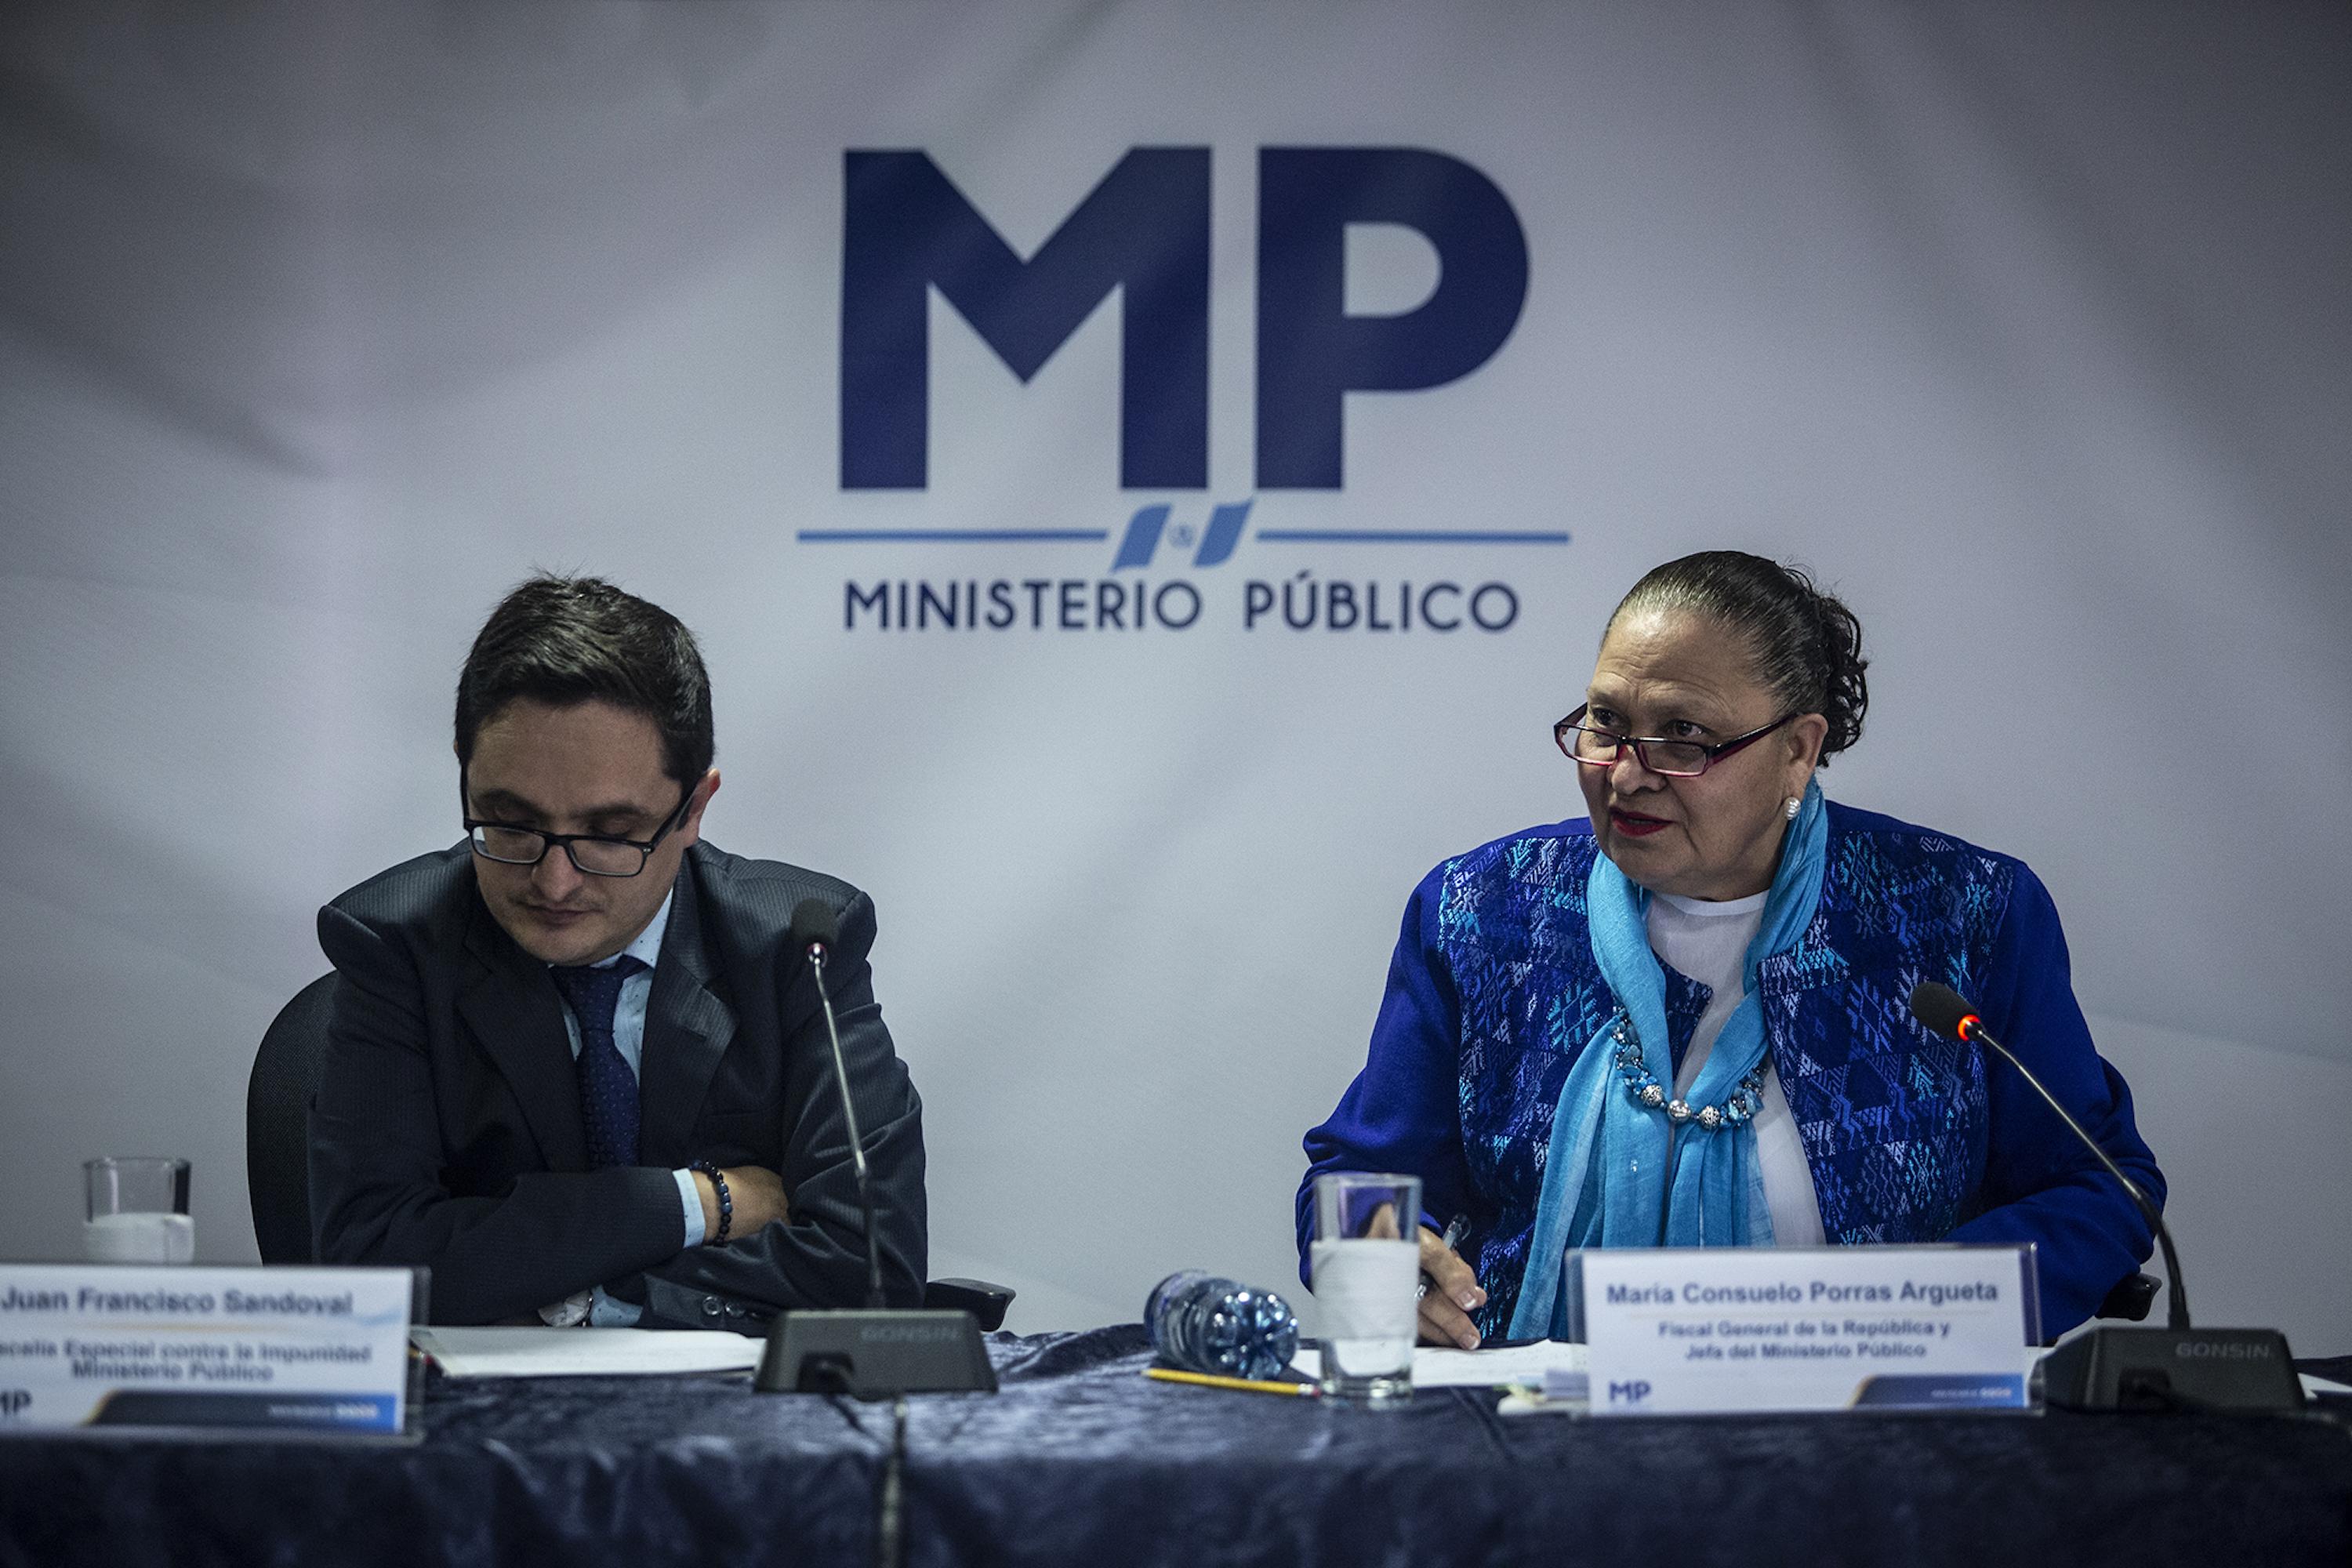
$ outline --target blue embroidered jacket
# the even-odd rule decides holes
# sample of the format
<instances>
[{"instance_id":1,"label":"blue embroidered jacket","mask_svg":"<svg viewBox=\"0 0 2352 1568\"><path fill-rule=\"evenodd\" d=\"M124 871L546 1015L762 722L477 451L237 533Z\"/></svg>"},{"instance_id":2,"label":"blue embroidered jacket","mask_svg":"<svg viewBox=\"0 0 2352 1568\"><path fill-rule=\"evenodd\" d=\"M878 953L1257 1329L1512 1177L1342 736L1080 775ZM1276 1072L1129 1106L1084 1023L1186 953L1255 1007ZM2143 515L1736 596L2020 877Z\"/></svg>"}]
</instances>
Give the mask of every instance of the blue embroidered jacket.
<instances>
[{"instance_id":1,"label":"blue embroidered jacket","mask_svg":"<svg viewBox=\"0 0 2352 1568\"><path fill-rule=\"evenodd\" d=\"M1911 1018L1907 998L1916 982L1940 980L1974 1002L1989 1031L2029 1063L2123 1169L2162 1204L2164 1181L2134 1125L2127 1086L2096 1053L2071 987L2065 942L2050 895L2024 864L1917 826L1831 803L1823 896L1802 940L1759 971L1769 1049L1803 1143L1827 1237L1833 1244L2022 1241L2037 1243L2044 1332L2052 1336L2081 1321L2147 1257L2153 1238L2130 1201L2012 1069L1990 1071L1979 1048L1935 1037ZM1462 1252L1490 1297L1475 1318L1483 1334L1504 1331L1519 1292L1559 1094L1574 1061L1617 1006L1591 956L1585 915L1585 883L1597 850L1588 822L1580 819L1499 839L1435 868L1409 901L1366 1064L1329 1120L1306 1136L1309 1170L1297 1205L1304 1278L1312 1176L1328 1170L1398 1171L1423 1176L1426 1215L1471 1218ZM1679 1063L1709 997L1706 987L1667 970L1673 1058Z\"/></svg>"}]
</instances>

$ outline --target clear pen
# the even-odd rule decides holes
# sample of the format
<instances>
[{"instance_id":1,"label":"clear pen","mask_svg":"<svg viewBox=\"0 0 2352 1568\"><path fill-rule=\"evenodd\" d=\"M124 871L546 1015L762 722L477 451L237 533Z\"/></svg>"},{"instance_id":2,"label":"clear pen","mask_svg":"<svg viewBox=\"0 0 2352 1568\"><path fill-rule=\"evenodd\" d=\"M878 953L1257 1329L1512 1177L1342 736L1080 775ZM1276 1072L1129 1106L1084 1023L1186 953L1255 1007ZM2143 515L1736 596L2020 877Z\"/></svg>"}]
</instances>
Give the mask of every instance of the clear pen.
<instances>
[{"instance_id":1,"label":"clear pen","mask_svg":"<svg viewBox=\"0 0 2352 1568\"><path fill-rule=\"evenodd\" d=\"M1466 1235L1470 1223L1467 1215L1456 1215L1448 1224L1442 1237L1441 1246L1444 1250L1453 1251ZM1422 1275L1416 1289L1416 1301L1425 1298L1434 1280L1425 1270Z\"/></svg>"}]
</instances>

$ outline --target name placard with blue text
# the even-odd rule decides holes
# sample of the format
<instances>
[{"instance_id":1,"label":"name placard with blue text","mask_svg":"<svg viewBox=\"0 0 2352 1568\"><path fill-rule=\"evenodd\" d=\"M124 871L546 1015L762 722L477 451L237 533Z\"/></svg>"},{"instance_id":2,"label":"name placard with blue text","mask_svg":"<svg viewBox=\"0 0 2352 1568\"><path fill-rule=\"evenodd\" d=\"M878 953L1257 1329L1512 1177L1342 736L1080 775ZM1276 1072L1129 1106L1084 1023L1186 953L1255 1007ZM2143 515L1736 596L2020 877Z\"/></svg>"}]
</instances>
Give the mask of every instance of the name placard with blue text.
<instances>
[{"instance_id":1,"label":"name placard with blue text","mask_svg":"<svg viewBox=\"0 0 2352 1568\"><path fill-rule=\"evenodd\" d=\"M155 1432L397 1437L406 1431L411 1384L406 1334L419 1289L417 1274L404 1268L234 1268L0 1264L0 1434L76 1432L120 1436Z\"/></svg>"},{"instance_id":2,"label":"name placard with blue text","mask_svg":"<svg viewBox=\"0 0 2352 1568\"><path fill-rule=\"evenodd\" d=\"M1595 1415L1869 1409L2017 1409L2029 1407L2028 1371L2040 1336L2037 1278L2032 1245L1897 1247L1617 1249L1570 1252L1564 1268L1571 1334L1588 1343L1591 1411Z\"/></svg>"}]
</instances>

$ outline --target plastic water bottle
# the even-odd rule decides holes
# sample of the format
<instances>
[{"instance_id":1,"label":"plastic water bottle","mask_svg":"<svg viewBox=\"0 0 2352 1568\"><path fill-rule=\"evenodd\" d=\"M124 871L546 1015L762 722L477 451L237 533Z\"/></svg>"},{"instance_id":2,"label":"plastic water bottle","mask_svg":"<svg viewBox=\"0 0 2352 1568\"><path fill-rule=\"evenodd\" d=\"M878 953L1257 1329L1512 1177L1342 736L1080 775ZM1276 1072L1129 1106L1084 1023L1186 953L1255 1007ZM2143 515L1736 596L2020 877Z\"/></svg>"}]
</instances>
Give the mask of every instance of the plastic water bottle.
<instances>
[{"instance_id":1,"label":"plastic water bottle","mask_svg":"<svg viewBox=\"0 0 2352 1568\"><path fill-rule=\"evenodd\" d=\"M1183 1270L1167 1277L1152 1290L1146 1303L1144 1321L1151 1343L1160 1357L1181 1368L1200 1373L1259 1380L1276 1378L1288 1367L1297 1349L1299 1329L1291 1310L1280 1296L1200 1270Z\"/></svg>"}]
</instances>

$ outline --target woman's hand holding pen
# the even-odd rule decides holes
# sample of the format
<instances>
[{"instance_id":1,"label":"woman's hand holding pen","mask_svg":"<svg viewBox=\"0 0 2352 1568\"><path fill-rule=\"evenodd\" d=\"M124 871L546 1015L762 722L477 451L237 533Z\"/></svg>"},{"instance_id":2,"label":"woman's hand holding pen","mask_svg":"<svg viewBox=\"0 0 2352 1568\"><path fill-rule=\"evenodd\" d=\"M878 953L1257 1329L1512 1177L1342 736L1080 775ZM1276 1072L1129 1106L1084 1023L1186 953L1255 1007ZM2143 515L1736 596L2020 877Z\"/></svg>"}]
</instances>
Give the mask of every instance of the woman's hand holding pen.
<instances>
[{"instance_id":1,"label":"woman's hand holding pen","mask_svg":"<svg viewBox=\"0 0 2352 1568\"><path fill-rule=\"evenodd\" d=\"M1420 1267L1432 1285L1420 1295L1418 1321L1419 1338L1424 1342L1475 1350L1481 1337L1466 1313L1486 1302L1487 1293L1480 1288L1471 1268L1453 1249L1460 1237L1452 1226L1446 1237L1427 1226L1419 1227Z\"/></svg>"}]
</instances>

